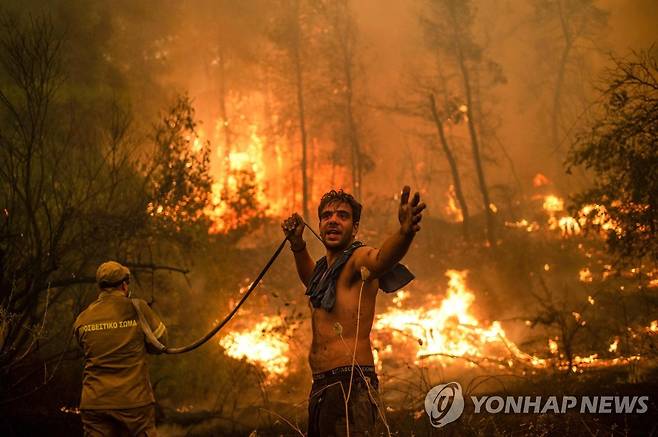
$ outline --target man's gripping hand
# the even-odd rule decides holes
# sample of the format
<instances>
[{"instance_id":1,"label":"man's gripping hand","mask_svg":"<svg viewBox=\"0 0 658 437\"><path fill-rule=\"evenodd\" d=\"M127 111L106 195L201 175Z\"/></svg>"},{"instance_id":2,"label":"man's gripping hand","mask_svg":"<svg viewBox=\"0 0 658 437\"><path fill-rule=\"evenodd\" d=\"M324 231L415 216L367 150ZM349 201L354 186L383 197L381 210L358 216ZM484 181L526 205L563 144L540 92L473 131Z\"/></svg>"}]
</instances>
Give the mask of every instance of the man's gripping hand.
<instances>
[{"instance_id":1,"label":"man's gripping hand","mask_svg":"<svg viewBox=\"0 0 658 437\"><path fill-rule=\"evenodd\" d=\"M306 243L303 238L303 233L305 225L302 218L299 214L295 213L282 222L281 226L286 238L290 241L291 249L296 252L303 249Z\"/></svg>"},{"instance_id":2,"label":"man's gripping hand","mask_svg":"<svg viewBox=\"0 0 658 437\"><path fill-rule=\"evenodd\" d=\"M426 207L425 203L420 203L420 194L416 191L410 203L409 199L410 195L410 186L405 186L402 192L398 214L402 234L408 236L412 236L421 229L419 224L422 219L422 212Z\"/></svg>"}]
</instances>

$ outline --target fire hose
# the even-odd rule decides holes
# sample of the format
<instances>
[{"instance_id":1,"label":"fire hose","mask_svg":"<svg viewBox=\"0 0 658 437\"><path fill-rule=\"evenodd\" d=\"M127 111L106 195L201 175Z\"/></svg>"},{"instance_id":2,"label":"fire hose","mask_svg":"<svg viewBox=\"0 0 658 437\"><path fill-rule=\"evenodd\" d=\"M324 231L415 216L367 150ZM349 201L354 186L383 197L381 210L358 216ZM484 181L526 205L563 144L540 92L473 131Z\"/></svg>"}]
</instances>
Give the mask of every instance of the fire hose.
<instances>
[{"instance_id":1,"label":"fire hose","mask_svg":"<svg viewBox=\"0 0 658 437\"><path fill-rule=\"evenodd\" d=\"M213 327L207 334L190 344L185 346L173 348L163 345L157 338L152 331L141 310L136 300L131 300L139 318L140 324L148 342L161 353L168 354L179 354L191 351L199 347L208 341L220 331L234 316L257 286L279 255L283 249L287 240L286 236L255 279L236 306L233 309L224 319ZM310 227L306 223L302 221L302 225L308 228L318 240L322 241L319 235Z\"/></svg>"}]
</instances>

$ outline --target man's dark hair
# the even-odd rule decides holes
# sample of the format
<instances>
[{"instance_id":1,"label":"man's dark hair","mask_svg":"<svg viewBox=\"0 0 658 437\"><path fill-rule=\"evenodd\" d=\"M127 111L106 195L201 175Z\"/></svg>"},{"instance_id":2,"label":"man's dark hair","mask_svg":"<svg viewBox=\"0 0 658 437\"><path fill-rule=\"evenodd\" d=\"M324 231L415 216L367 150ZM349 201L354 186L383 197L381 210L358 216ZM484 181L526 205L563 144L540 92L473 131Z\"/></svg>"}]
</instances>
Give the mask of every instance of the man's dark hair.
<instances>
[{"instance_id":1,"label":"man's dark hair","mask_svg":"<svg viewBox=\"0 0 658 437\"><path fill-rule=\"evenodd\" d=\"M318 216L319 218L324 208L329 204L336 202L343 202L348 204L351 206L352 212L353 223L358 224L361 216L362 206L351 194L347 193L341 189L337 191L332 190L324 194L321 199L318 209Z\"/></svg>"}]
</instances>

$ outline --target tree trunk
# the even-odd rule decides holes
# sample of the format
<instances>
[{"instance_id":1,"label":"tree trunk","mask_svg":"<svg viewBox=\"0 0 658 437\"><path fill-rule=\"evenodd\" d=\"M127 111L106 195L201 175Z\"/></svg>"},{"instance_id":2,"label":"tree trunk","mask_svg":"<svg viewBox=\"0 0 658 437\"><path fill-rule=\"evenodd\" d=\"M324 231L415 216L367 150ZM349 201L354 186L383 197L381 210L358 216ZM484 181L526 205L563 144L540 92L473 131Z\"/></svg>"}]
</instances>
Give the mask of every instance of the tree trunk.
<instances>
[{"instance_id":1,"label":"tree trunk","mask_svg":"<svg viewBox=\"0 0 658 437\"><path fill-rule=\"evenodd\" d=\"M308 223L310 218L308 209L309 199L309 186L307 173L308 163L308 159L307 136L305 118L304 96L303 89L303 75L301 57L301 44L299 14L299 0L294 1L294 22L295 28L292 49L292 55L295 73L295 82L297 98L298 114L298 119L300 132L302 151L301 173L302 183L302 208L304 220Z\"/></svg>"},{"instance_id":2,"label":"tree trunk","mask_svg":"<svg viewBox=\"0 0 658 437\"><path fill-rule=\"evenodd\" d=\"M352 193L357 199L361 199L362 179L362 171L361 148L359 138L357 125L354 114L353 89L353 69L352 60L353 58L350 37L352 24L350 20L347 1L343 0L336 3L337 8L335 19L335 27L341 52L343 72L343 76L345 83L345 114L347 126L347 132L350 144L352 173ZM344 26L341 22L341 18L345 19ZM343 14L339 13L342 7Z\"/></svg>"},{"instance_id":3,"label":"tree trunk","mask_svg":"<svg viewBox=\"0 0 658 437\"><path fill-rule=\"evenodd\" d=\"M463 219L462 222L462 228L464 239L468 241L470 239L469 224L470 219L467 204L464 197L459 173L456 161L449 147L445 134L442 123L438 116L434 95L430 94L429 97L429 101L433 117L437 130L440 142L449 164L455 189L455 193L461 209Z\"/></svg>"},{"instance_id":4,"label":"tree trunk","mask_svg":"<svg viewBox=\"0 0 658 437\"><path fill-rule=\"evenodd\" d=\"M552 143L551 147L555 151L559 150L560 146L559 124L560 120L562 93L566 68L569 56L573 43L566 19L563 12L560 1L558 1L560 23L565 42L565 46L562 51L558 72L556 80L556 85L553 98L553 105L551 113L551 139Z\"/></svg>"},{"instance_id":5,"label":"tree trunk","mask_svg":"<svg viewBox=\"0 0 658 437\"><path fill-rule=\"evenodd\" d=\"M491 204L480 154L480 147L475 125L474 114L472 108L473 102L471 85L468 71L464 57L463 50L459 41L457 43L457 52L459 65L465 91L467 108L466 113L468 119L467 122L471 143L473 157L478 178L479 186L482 196L487 228L487 238L489 245L494 246L496 241L495 223L495 219L491 208Z\"/></svg>"},{"instance_id":6,"label":"tree trunk","mask_svg":"<svg viewBox=\"0 0 658 437\"><path fill-rule=\"evenodd\" d=\"M227 182L230 171L230 155L232 139L232 135L229 123L227 111L227 106L226 102L227 98L225 64L225 54L220 41L219 50L219 103L220 115L222 122L222 128L224 136L224 169L223 173L224 177L224 186L227 186Z\"/></svg>"},{"instance_id":7,"label":"tree trunk","mask_svg":"<svg viewBox=\"0 0 658 437\"><path fill-rule=\"evenodd\" d=\"M355 197L361 199L362 176L361 153L356 122L354 118L353 109L352 91L351 70L351 66L346 64L346 77L347 89L346 93L347 105L347 117L351 149L352 163L353 192Z\"/></svg>"}]
</instances>

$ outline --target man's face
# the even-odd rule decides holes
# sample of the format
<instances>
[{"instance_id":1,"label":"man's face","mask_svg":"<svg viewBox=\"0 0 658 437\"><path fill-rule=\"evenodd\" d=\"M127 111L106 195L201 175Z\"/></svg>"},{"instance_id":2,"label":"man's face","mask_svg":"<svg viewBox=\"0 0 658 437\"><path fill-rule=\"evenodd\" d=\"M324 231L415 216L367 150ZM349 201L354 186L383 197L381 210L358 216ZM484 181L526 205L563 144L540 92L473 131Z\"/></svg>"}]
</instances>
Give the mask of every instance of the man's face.
<instances>
[{"instance_id":1,"label":"man's face","mask_svg":"<svg viewBox=\"0 0 658 437\"><path fill-rule=\"evenodd\" d=\"M330 250L341 250L347 247L351 243L357 232L358 226L354 224L353 219L351 206L347 203L338 201L330 203L324 207L320 214L320 234L327 249Z\"/></svg>"}]
</instances>

